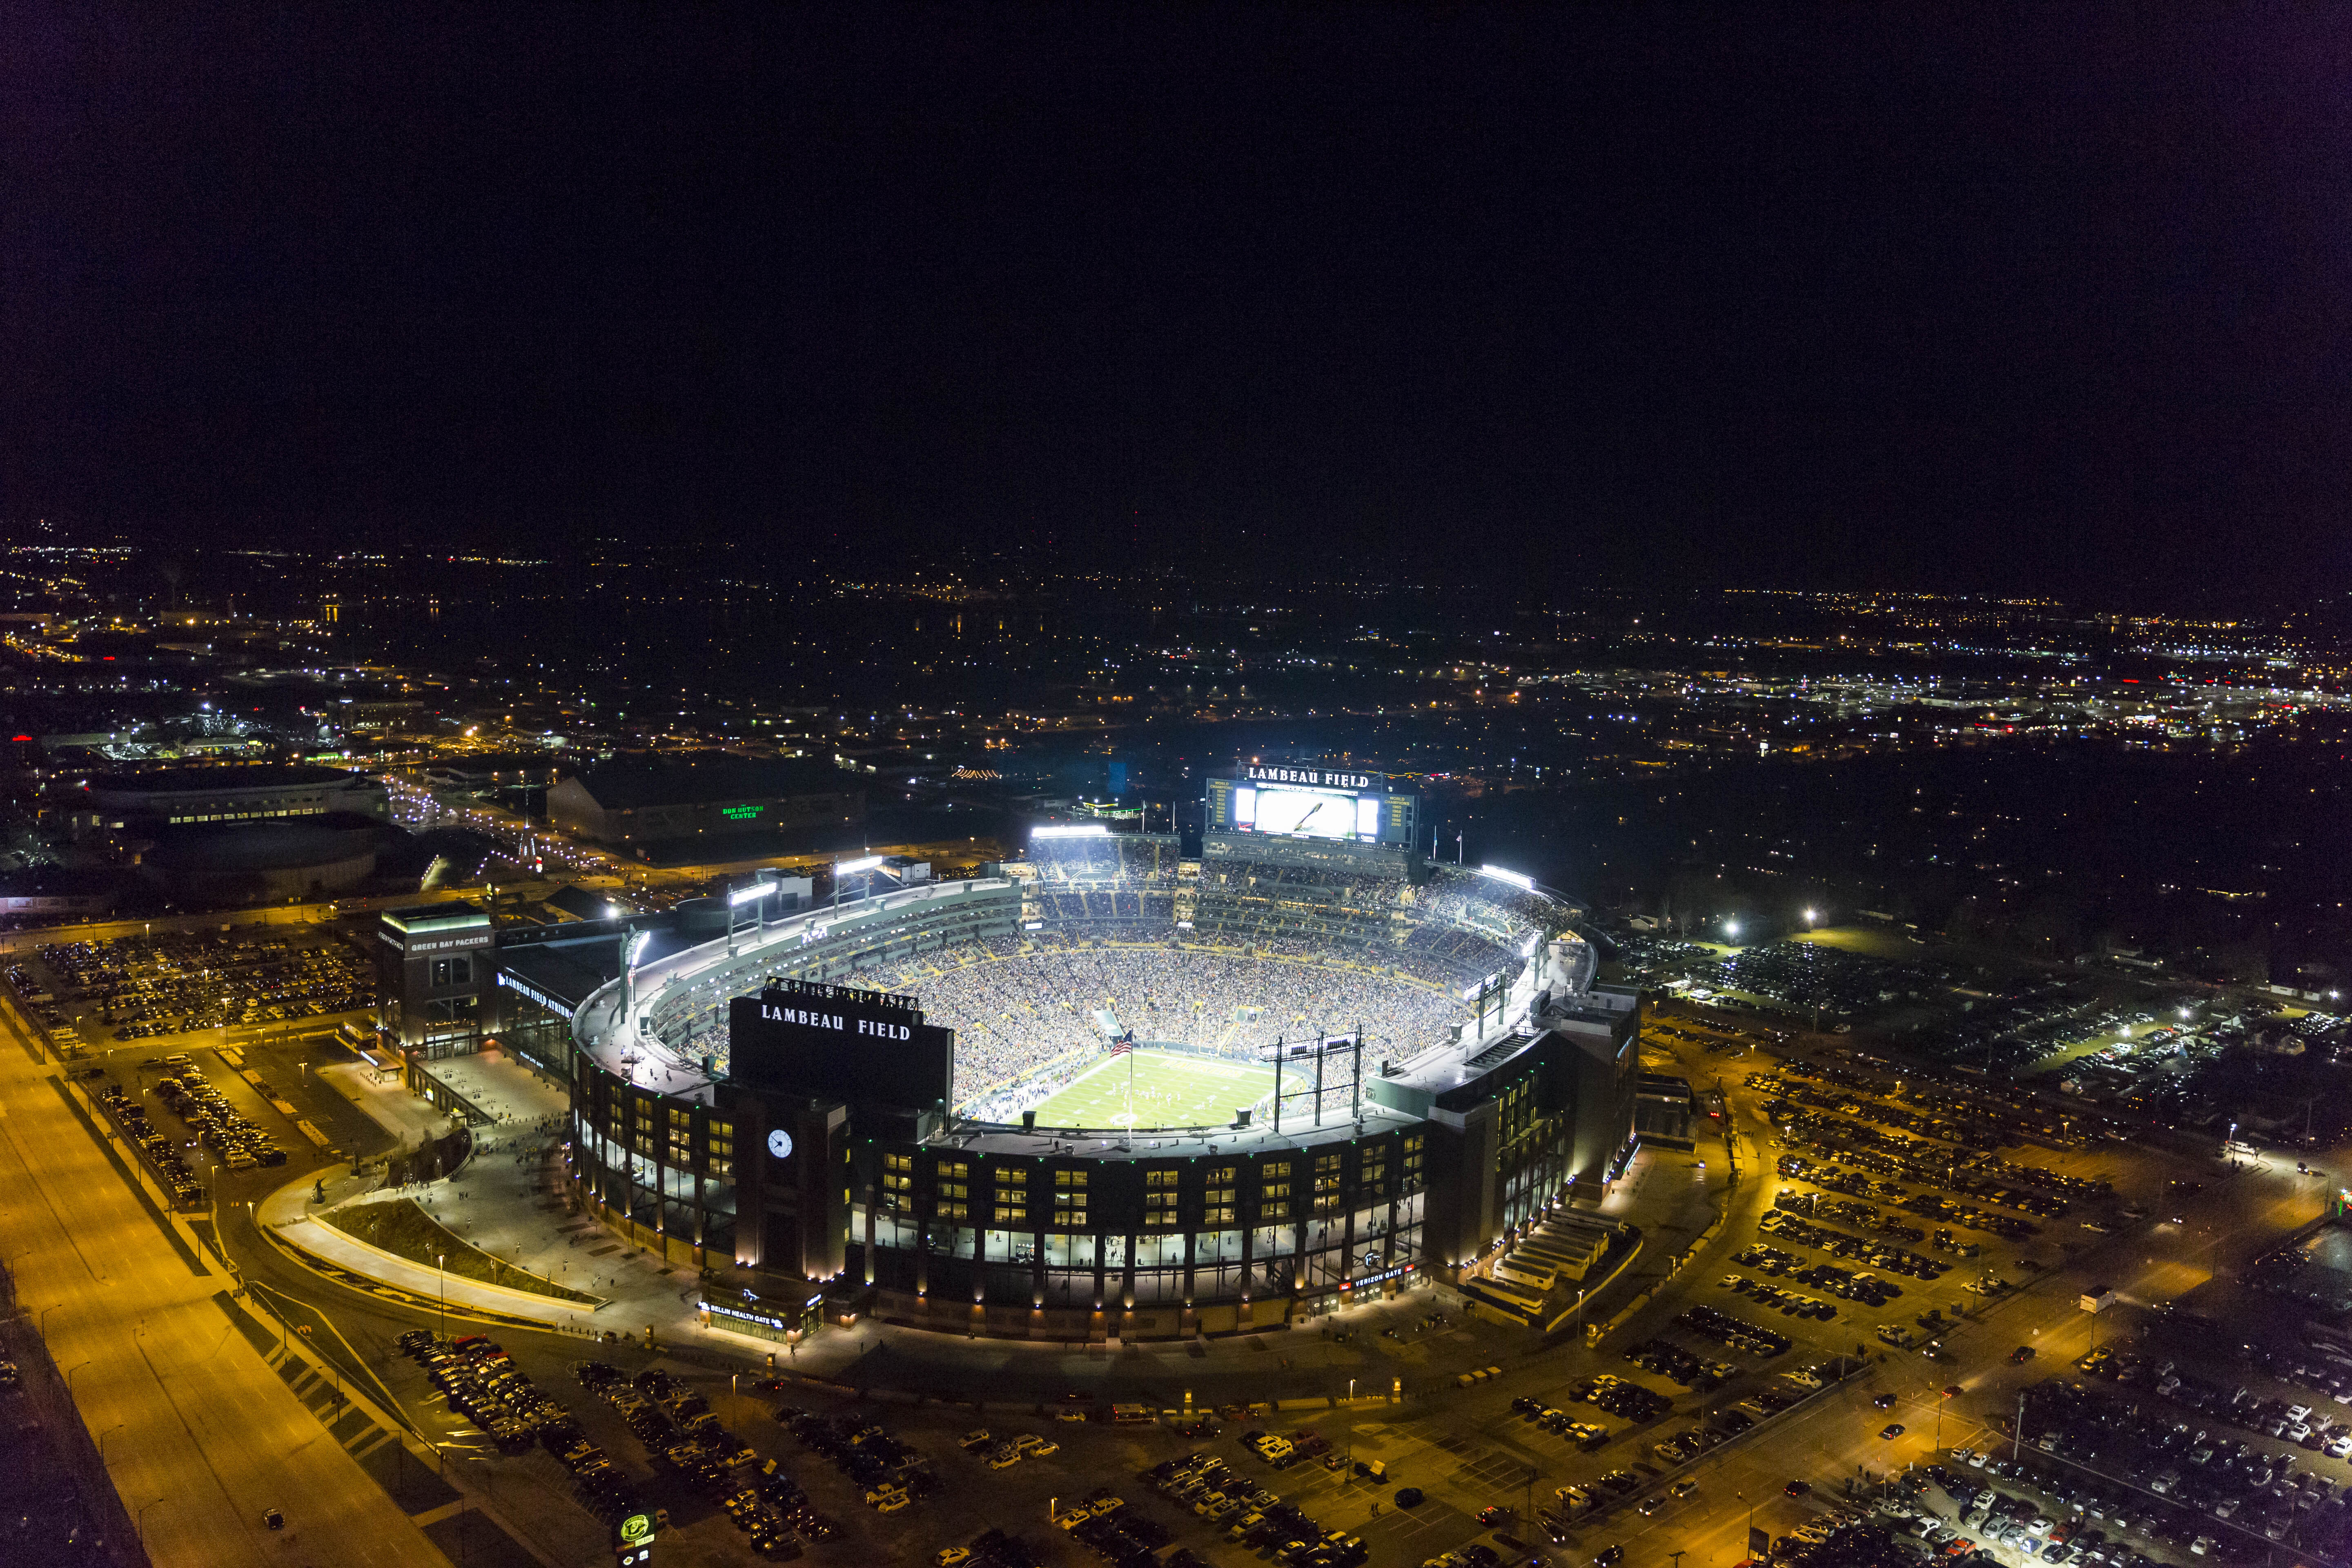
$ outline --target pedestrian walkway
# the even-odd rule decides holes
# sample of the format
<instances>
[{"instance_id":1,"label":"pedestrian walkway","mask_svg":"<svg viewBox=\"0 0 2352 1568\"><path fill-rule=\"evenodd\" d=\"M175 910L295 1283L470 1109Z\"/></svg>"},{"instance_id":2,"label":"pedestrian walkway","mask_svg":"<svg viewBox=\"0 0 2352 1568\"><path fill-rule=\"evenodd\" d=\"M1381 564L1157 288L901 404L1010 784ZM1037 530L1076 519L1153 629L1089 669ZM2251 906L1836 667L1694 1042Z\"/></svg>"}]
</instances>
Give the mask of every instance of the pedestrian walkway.
<instances>
[{"instance_id":1,"label":"pedestrian walkway","mask_svg":"<svg viewBox=\"0 0 2352 1568\"><path fill-rule=\"evenodd\" d=\"M255 1218L272 1234L316 1258L371 1280L431 1300L509 1316L534 1317L554 1325L583 1322L605 1302L581 1302L482 1282L374 1247L326 1223L319 1215L379 1198L366 1178L352 1179L345 1167L331 1179L328 1205L318 1205L310 1177L288 1184L261 1203ZM423 1184L404 1192L464 1242L512 1261L515 1256L454 1215L459 1194L475 1181L467 1174L455 1182ZM517 1260L520 1268L537 1273L532 1262Z\"/></svg>"},{"instance_id":2,"label":"pedestrian walkway","mask_svg":"<svg viewBox=\"0 0 2352 1568\"><path fill-rule=\"evenodd\" d=\"M320 1068L315 1075L394 1137L397 1148L413 1149L453 1131L456 1121L402 1084L395 1074L379 1082L373 1070L363 1063L341 1063Z\"/></svg>"},{"instance_id":3,"label":"pedestrian walkway","mask_svg":"<svg viewBox=\"0 0 2352 1568\"><path fill-rule=\"evenodd\" d=\"M500 1049L488 1048L475 1054L442 1058L425 1064L423 1068L488 1118L494 1127L515 1123L560 1125L570 1107L564 1086L553 1083L522 1060Z\"/></svg>"}]
</instances>

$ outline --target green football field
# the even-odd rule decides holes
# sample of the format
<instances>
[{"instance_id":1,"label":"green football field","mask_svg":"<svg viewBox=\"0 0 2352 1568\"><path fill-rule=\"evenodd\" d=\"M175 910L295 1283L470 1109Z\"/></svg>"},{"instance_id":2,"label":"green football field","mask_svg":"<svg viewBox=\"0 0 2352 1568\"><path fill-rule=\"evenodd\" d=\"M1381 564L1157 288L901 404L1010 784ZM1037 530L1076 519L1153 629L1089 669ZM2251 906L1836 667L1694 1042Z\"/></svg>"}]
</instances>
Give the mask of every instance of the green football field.
<instances>
[{"instance_id":1,"label":"green football field","mask_svg":"<svg viewBox=\"0 0 2352 1568\"><path fill-rule=\"evenodd\" d=\"M1226 1125L1234 1121L1235 1110L1253 1106L1272 1090L1275 1076L1272 1068L1235 1061L1214 1060L1142 1049L1125 1056L1106 1057L1037 1108L1039 1126L1085 1128ZM1132 1065L1132 1112L1130 1117L1130 1061Z\"/></svg>"}]
</instances>

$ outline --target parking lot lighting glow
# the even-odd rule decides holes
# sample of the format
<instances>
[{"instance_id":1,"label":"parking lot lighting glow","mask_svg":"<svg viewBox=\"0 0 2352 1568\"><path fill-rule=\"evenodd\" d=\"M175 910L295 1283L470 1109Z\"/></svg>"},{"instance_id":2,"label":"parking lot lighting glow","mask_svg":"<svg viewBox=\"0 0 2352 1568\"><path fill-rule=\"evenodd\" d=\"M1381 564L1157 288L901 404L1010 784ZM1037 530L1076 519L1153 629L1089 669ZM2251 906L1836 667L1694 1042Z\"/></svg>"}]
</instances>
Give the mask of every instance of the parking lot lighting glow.
<instances>
[{"instance_id":1,"label":"parking lot lighting glow","mask_svg":"<svg viewBox=\"0 0 2352 1568\"><path fill-rule=\"evenodd\" d=\"M1727 936L1736 938L1739 933L1739 922L1736 920L1727 920L1725 923L1725 930Z\"/></svg>"}]
</instances>

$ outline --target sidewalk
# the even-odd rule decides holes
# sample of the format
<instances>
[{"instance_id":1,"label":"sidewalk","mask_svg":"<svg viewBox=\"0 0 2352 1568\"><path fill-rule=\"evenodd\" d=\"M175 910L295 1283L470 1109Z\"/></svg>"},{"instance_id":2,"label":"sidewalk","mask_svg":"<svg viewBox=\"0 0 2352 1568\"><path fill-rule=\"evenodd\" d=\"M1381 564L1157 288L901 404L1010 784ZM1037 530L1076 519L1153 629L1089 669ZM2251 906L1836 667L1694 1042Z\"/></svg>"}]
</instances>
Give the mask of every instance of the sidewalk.
<instances>
[{"instance_id":1,"label":"sidewalk","mask_svg":"<svg viewBox=\"0 0 2352 1568\"><path fill-rule=\"evenodd\" d=\"M598 1311L603 1302L574 1302L520 1289L490 1285L410 1260L358 1241L317 1217L324 1209L315 1204L307 1179L284 1185L259 1205L255 1217L261 1226L312 1256L371 1279L424 1298L498 1313L538 1317L553 1325L582 1321ZM350 1177L347 1166L329 1176L329 1209L368 1200L374 1184L369 1179ZM444 1204L434 1203L434 1190L450 1184L435 1184L409 1194L446 1226L451 1226ZM479 1237L461 1234L461 1239L490 1251Z\"/></svg>"},{"instance_id":2,"label":"sidewalk","mask_svg":"<svg viewBox=\"0 0 2352 1568\"><path fill-rule=\"evenodd\" d=\"M411 1092L394 1077L376 1082L373 1070L362 1063L341 1063L319 1068L314 1074L394 1137L398 1149L413 1149L454 1129L455 1120L433 1108L429 1101Z\"/></svg>"},{"instance_id":3,"label":"sidewalk","mask_svg":"<svg viewBox=\"0 0 2352 1568\"><path fill-rule=\"evenodd\" d=\"M498 1049L486 1049L475 1055L449 1057L424 1064L424 1069L502 1126L511 1122L560 1124L569 1112L569 1100L563 1084L551 1081L513 1055Z\"/></svg>"}]
</instances>

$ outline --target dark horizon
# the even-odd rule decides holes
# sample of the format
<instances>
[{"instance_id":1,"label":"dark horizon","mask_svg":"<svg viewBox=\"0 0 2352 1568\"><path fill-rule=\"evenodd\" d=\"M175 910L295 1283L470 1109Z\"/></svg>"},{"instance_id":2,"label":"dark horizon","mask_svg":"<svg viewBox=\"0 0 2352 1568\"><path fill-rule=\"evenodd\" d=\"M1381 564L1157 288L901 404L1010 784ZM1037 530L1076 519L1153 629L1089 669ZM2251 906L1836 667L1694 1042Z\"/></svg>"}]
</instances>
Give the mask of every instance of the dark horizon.
<instances>
[{"instance_id":1,"label":"dark horizon","mask_svg":"<svg viewBox=\"0 0 2352 1568\"><path fill-rule=\"evenodd\" d=\"M572 548L603 534L747 551L813 571L1004 545L1086 570L1506 582L1540 595L1593 583L2044 594L2087 601L2289 602L2345 588L2344 232L2346 30L2318 19L2011 10L1923 20L1822 8L1700 19L1688 13L866 13L848 23L765 11L150 15L138 33L58 13L27 25L0 81L13 107L0 523L21 537L36 517L155 543Z\"/></svg>"}]
</instances>

